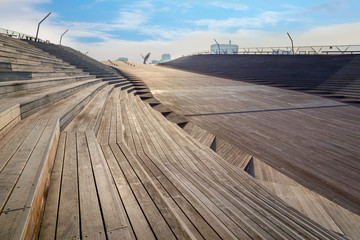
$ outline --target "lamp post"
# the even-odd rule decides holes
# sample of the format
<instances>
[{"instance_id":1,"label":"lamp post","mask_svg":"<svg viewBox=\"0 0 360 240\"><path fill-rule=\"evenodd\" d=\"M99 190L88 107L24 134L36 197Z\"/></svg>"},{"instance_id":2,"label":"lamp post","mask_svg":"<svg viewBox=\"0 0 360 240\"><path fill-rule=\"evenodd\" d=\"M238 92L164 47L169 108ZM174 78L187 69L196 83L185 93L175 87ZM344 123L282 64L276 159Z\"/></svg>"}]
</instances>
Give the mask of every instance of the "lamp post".
<instances>
[{"instance_id":1,"label":"lamp post","mask_svg":"<svg viewBox=\"0 0 360 240\"><path fill-rule=\"evenodd\" d=\"M220 46L218 42L217 42L215 38L214 40L218 46L219 54L221 54Z\"/></svg>"},{"instance_id":2,"label":"lamp post","mask_svg":"<svg viewBox=\"0 0 360 240\"><path fill-rule=\"evenodd\" d=\"M63 36L67 33L69 29L68 29L61 35L59 45L61 45L62 39Z\"/></svg>"},{"instance_id":3,"label":"lamp post","mask_svg":"<svg viewBox=\"0 0 360 240\"><path fill-rule=\"evenodd\" d=\"M292 50L293 54L295 54L294 49L293 40L288 32L287 33L287 34L289 37L291 41L292 46Z\"/></svg>"},{"instance_id":4,"label":"lamp post","mask_svg":"<svg viewBox=\"0 0 360 240\"><path fill-rule=\"evenodd\" d=\"M47 14L38 24L38 25L35 41L39 40L38 39L38 36L40 24L51 14L51 12Z\"/></svg>"}]
</instances>

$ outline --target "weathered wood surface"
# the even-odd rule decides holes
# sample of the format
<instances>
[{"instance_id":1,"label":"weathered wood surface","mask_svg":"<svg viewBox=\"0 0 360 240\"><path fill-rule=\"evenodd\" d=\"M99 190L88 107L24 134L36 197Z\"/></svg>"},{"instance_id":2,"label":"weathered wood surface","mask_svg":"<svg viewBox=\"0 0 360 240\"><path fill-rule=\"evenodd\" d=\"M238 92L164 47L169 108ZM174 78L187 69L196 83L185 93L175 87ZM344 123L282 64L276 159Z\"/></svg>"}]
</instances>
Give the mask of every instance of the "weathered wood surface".
<instances>
[{"instance_id":1,"label":"weathered wood surface","mask_svg":"<svg viewBox=\"0 0 360 240\"><path fill-rule=\"evenodd\" d=\"M106 107L99 132L98 139L109 167L134 233L137 238L145 235L149 238L180 238L231 239L235 238L244 239L258 238L269 239L273 238L278 239L298 238L302 236L308 238L319 237L336 238L341 236L328 232L287 206L250 178L246 173L236 171L228 164L211 150L203 145L172 123L168 121L159 113L136 97L124 91L120 92L117 88L112 94Z\"/></svg>"},{"instance_id":2,"label":"weathered wood surface","mask_svg":"<svg viewBox=\"0 0 360 240\"><path fill-rule=\"evenodd\" d=\"M61 135L61 139L52 176L51 185L49 189L49 196L46 206L40 234L40 239L56 238L63 239L73 238L78 239L82 238L97 239L115 239L132 238L132 232L129 226L121 200L116 189L104 156L96 139L95 134L101 121L107 99L114 86L107 86L101 90L64 130Z\"/></svg>"},{"instance_id":3,"label":"weathered wood surface","mask_svg":"<svg viewBox=\"0 0 360 240\"><path fill-rule=\"evenodd\" d=\"M357 106L360 102L360 89L359 72L360 54L306 55L258 55L254 54L246 55L220 55L212 54L210 55L196 55L179 58L162 64L163 65L200 73L258 84L262 84L312 93L331 98L338 99L338 101L351 103Z\"/></svg>"},{"instance_id":4,"label":"weathered wood surface","mask_svg":"<svg viewBox=\"0 0 360 240\"><path fill-rule=\"evenodd\" d=\"M326 228L336 232L343 233L351 239L360 239L360 216L353 213L321 196L310 190L305 188L299 184L273 168L254 157L253 161L255 178L258 180L272 192L290 205Z\"/></svg>"},{"instance_id":5,"label":"weathered wood surface","mask_svg":"<svg viewBox=\"0 0 360 240\"><path fill-rule=\"evenodd\" d=\"M360 126L360 109L345 104L315 96L261 85L257 85L186 72L162 67L137 65L133 68L119 62L119 68L134 74L145 82L159 101L176 112L185 116L197 125L222 138L246 152L255 156L310 189L315 191L350 210L359 214L360 198L359 184L360 180L360 147Z\"/></svg>"},{"instance_id":6,"label":"weathered wood surface","mask_svg":"<svg viewBox=\"0 0 360 240\"><path fill-rule=\"evenodd\" d=\"M1 229L0 233L3 238L19 237L32 238L40 225L40 221L42 216L46 194L57 146L61 124L65 124L61 120L65 115L70 121L77 113L76 109L84 106L89 95L93 92L97 92L102 84L97 84L78 92L76 96L72 96L64 99L44 109L21 121L10 130L0 141L1 151L0 150L1 162L0 176L1 180L0 187L1 214L0 215Z\"/></svg>"}]
</instances>

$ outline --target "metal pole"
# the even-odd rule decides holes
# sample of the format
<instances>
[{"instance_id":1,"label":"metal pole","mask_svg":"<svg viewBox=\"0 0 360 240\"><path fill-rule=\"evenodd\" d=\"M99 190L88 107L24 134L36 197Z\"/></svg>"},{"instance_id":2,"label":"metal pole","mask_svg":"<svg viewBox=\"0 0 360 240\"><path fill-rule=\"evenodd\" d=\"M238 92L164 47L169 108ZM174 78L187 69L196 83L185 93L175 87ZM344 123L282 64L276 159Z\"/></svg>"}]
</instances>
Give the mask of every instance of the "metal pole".
<instances>
[{"instance_id":1,"label":"metal pole","mask_svg":"<svg viewBox=\"0 0 360 240\"><path fill-rule=\"evenodd\" d=\"M219 43L215 40L217 39L214 39L214 40L218 46L219 52L219 54L221 54L220 47Z\"/></svg>"},{"instance_id":2,"label":"metal pole","mask_svg":"<svg viewBox=\"0 0 360 240\"><path fill-rule=\"evenodd\" d=\"M51 12L47 14L38 24L38 25L35 41L39 40L38 39L38 36L40 24L51 14Z\"/></svg>"},{"instance_id":3,"label":"metal pole","mask_svg":"<svg viewBox=\"0 0 360 240\"><path fill-rule=\"evenodd\" d=\"M62 39L63 36L67 33L69 29L68 29L61 35L59 45L61 45Z\"/></svg>"},{"instance_id":4,"label":"metal pole","mask_svg":"<svg viewBox=\"0 0 360 240\"><path fill-rule=\"evenodd\" d=\"M295 54L294 49L293 40L288 32L287 33L287 34L289 37L291 41L292 46L292 50L293 54Z\"/></svg>"}]
</instances>

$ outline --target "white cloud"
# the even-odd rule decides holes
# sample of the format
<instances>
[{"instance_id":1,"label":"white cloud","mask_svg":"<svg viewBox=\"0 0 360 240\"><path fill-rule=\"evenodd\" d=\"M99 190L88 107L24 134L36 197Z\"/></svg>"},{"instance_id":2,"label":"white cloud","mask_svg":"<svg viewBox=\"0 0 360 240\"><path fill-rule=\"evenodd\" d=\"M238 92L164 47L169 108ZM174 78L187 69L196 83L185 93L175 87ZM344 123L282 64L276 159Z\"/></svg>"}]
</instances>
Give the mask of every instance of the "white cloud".
<instances>
[{"instance_id":1,"label":"white cloud","mask_svg":"<svg viewBox=\"0 0 360 240\"><path fill-rule=\"evenodd\" d=\"M148 14L147 14L140 10L135 10L131 12L126 11L122 12L119 13L119 17L115 20L115 25L112 26L116 28L119 29L126 29L130 30L133 29L137 29L147 23L149 18Z\"/></svg>"},{"instance_id":2,"label":"white cloud","mask_svg":"<svg viewBox=\"0 0 360 240\"><path fill-rule=\"evenodd\" d=\"M222 8L226 9L230 9L240 11L244 11L248 9L248 6L247 6L243 4L231 2L215 1L213 1L209 3L211 5Z\"/></svg>"},{"instance_id":3,"label":"white cloud","mask_svg":"<svg viewBox=\"0 0 360 240\"><path fill-rule=\"evenodd\" d=\"M120 57L128 57L130 61L141 62L142 59L140 53L144 54L151 52L150 60L156 59L157 60L161 58L161 54L166 53L170 53L173 58L198 52L209 51L210 45L214 44L214 37L220 43L226 43L231 39L233 44L238 44L240 48L253 47L277 47L290 46L290 42L286 33L272 32L264 30L251 30L241 29L233 33L227 33L216 31L194 31L178 32L178 40L165 41L163 40L138 42L132 41L123 41L110 39L106 42L94 44L76 44L71 46L84 51L90 50L89 55L99 60L114 60ZM360 33L354 32L354 29L360 29L360 22L321 27L318 27L302 32L293 31L291 34L294 40L295 46L350 44L359 44L360 40Z\"/></svg>"},{"instance_id":4,"label":"white cloud","mask_svg":"<svg viewBox=\"0 0 360 240\"><path fill-rule=\"evenodd\" d=\"M196 25L201 26L207 26L209 30L218 30L225 31L231 28L260 28L266 25L275 25L280 21L286 19L281 17L282 13L269 11L270 12L265 12L255 17L234 18L230 18L221 20L211 19L204 19L193 21Z\"/></svg>"},{"instance_id":5,"label":"white cloud","mask_svg":"<svg viewBox=\"0 0 360 240\"><path fill-rule=\"evenodd\" d=\"M294 40L296 45L335 45L348 44L353 45L360 44L360 31L356 31L360 28L360 21L355 23L337 24L338 25L322 26L313 28L308 31L299 33L297 38L296 35Z\"/></svg>"},{"instance_id":6,"label":"white cloud","mask_svg":"<svg viewBox=\"0 0 360 240\"><path fill-rule=\"evenodd\" d=\"M241 47L247 47L288 46L290 43L285 31L274 31L267 30L266 26L275 26L281 21L294 21L288 12L265 12L254 17L242 18L232 18L221 20L205 19L194 22L198 26L207 26L208 30L194 31L189 27L185 29L170 29L149 25L152 14L156 13L153 7L147 8L151 2L141 1L133 8L123 8L119 12L120 17L109 23L69 22L54 22L55 12L41 25L40 37L57 44L61 34L69 27L69 31L64 37L62 43L83 52L89 51L89 55L99 60L113 60L119 57L127 57L132 61L140 62L142 59L140 53L145 54L151 52L150 60L161 58L161 54L168 53L175 57L202 51L209 51L210 45L214 43L214 38L221 43L226 43L230 40ZM360 40L360 32L355 30L360 28L360 22L352 23L314 27L308 30L288 29L295 42L295 46L310 45L359 44ZM2 0L0 20L2 27L32 35L36 34L37 23L48 13L35 9L36 4L47 2L48 0ZM110 33L119 29L129 29L131 25L132 30L150 36L156 36L154 40L140 41L132 41L118 40ZM101 38L103 42L91 43L80 42L78 38L87 38ZM13 13L16 8L16 14Z\"/></svg>"}]
</instances>

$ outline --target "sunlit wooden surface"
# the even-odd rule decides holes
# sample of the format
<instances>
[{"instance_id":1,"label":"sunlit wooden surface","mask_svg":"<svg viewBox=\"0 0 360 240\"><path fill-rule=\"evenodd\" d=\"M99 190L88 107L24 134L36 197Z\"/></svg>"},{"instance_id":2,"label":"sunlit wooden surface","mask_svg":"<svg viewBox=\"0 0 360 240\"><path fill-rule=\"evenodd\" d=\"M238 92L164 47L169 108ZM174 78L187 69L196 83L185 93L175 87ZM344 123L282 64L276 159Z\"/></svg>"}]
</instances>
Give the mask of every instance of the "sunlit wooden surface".
<instances>
[{"instance_id":1,"label":"sunlit wooden surface","mask_svg":"<svg viewBox=\"0 0 360 240\"><path fill-rule=\"evenodd\" d=\"M343 206L359 214L360 198L360 109L346 104L308 94L261 85L257 85L176 70L163 67L137 64L133 66L119 63L119 68L136 75L148 85L156 98L171 109L180 114L184 115L193 122L214 134L223 138L257 157L298 182Z\"/></svg>"}]
</instances>

